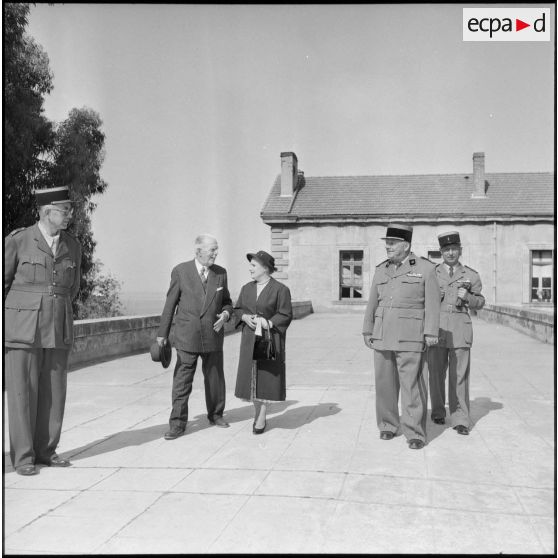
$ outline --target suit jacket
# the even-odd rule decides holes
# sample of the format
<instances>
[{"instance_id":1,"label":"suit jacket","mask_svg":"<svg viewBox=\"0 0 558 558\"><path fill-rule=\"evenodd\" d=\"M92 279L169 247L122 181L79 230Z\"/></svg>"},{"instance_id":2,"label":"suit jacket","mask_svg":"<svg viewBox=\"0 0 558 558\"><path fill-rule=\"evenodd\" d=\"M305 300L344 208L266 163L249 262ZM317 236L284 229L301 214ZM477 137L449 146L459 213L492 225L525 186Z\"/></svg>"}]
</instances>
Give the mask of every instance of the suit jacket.
<instances>
[{"instance_id":1,"label":"suit jacket","mask_svg":"<svg viewBox=\"0 0 558 558\"><path fill-rule=\"evenodd\" d=\"M61 229L57 253L53 254L37 224L30 227L15 230L5 238L4 299L5 321L5 346L9 348L63 348L70 349L73 342L73 328L72 299L77 295L80 284L81 256L81 247L75 238L65 231Z\"/></svg>"},{"instance_id":2,"label":"suit jacket","mask_svg":"<svg viewBox=\"0 0 558 558\"><path fill-rule=\"evenodd\" d=\"M471 346L473 341L473 332L471 319L467 308L479 309L483 307L485 303L484 297L481 293L482 285L479 274L473 269L459 263L454 268L454 274L450 279L447 267L443 264L438 264L435 269L437 279L441 293L441 304L439 345L448 348L466 348ZM460 307L456 306L458 290L465 282L469 282L471 288L464 300L465 304Z\"/></svg>"},{"instance_id":3,"label":"suit jacket","mask_svg":"<svg viewBox=\"0 0 558 558\"><path fill-rule=\"evenodd\" d=\"M209 267L205 294L194 260L178 264L172 271L170 284L157 336L168 338L173 318L176 313L173 344L178 349L190 352L201 353L222 351L224 336L224 327L218 332L213 331L213 325L217 319L217 315L226 309L232 317L232 304L228 288L226 270L218 265Z\"/></svg>"},{"instance_id":4,"label":"suit jacket","mask_svg":"<svg viewBox=\"0 0 558 558\"><path fill-rule=\"evenodd\" d=\"M424 334L438 336L440 309L440 293L435 274L433 262L424 258L420 258L411 252L406 261L397 270L394 264L387 260L378 265L374 275L363 324L363 335L372 335L374 349L381 350L408 351L421 352L424 348Z\"/></svg>"}]
</instances>

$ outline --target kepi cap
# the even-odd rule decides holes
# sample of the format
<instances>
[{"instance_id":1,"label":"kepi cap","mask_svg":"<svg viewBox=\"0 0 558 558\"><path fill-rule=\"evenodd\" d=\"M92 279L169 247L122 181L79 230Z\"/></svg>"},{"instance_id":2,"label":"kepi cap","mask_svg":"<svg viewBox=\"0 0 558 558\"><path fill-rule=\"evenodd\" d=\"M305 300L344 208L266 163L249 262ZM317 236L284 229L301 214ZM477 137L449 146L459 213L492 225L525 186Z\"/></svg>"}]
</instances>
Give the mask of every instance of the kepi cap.
<instances>
[{"instance_id":1,"label":"kepi cap","mask_svg":"<svg viewBox=\"0 0 558 558\"><path fill-rule=\"evenodd\" d=\"M387 227L386 236L381 239L395 239L402 240L406 241L410 243L412 238L413 228L412 226L400 224L390 223Z\"/></svg>"},{"instance_id":2,"label":"kepi cap","mask_svg":"<svg viewBox=\"0 0 558 558\"><path fill-rule=\"evenodd\" d=\"M160 346L156 341L151 344L150 351L151 357L154 362L160 362L165 370L169 366L172 359L172 349L170 343L168 341Z\"/></svg>"},{"instance_id":3,"label":"kepi cap","mask_svg":"<svg viewBox=\"0 0 558 558\"><path fill-rule=\"evenodd\" d=\"M439 244L440 248L453 244L461 245L459 232L455 231L451 231L438 235Z\"/></svg>"},{"instance_id":4,"label":"kepi cap","mask_svg":"<svg viewBox=\"0 0 558 558\"><path fill-rule=\"evenodd\" d=\"M275 259L265 251L261 250L255 253L248 253L246 256L249 262L250 260L255 259L262 265L268 268L271 274L272 273L278 270L275 266Z\"/></svg>"},{"instance_id":5,"label":"kepi cap","mask_svg":"<svg viewBox=\"0 0 558 558\"><path fill-rule=\"evenodd\" d=\"M36 190L33 191L37 202L37 206L41 206L62 203L74 203L69 197L69 190L68 186L63 186L61 187L51 188Z\"/></svg>"}]
</instances>

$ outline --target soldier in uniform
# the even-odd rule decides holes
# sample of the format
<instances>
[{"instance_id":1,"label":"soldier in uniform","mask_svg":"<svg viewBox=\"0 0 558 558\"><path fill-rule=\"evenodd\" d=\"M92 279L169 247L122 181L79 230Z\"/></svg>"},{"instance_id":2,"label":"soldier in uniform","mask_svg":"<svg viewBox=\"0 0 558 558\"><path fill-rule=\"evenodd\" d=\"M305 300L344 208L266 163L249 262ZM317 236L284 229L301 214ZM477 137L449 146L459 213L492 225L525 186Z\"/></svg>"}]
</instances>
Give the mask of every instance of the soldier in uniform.
<instances>
[{"instance_id":1,"label":"soldier in uniform","mask_svg":"<svg viewBox=\"0 0 558 558\"><path fill-rule=\"evenodd\" d=\"M67 186L34 191L39 210L39 220L35 225L13 231L5 239L4 296L5 326L5 361L11 462L19 475L36 475L36 464L61 467L69 466L70 462L57 456L56 449L60 438L65 404L68 356L73 342L72 300L79 290L80 280L81 249L76 239L66 232L73 210Z\"/></svg>"},{"instance_id":2,"label":"soldier in uniform","mask_svg":"<svg viewBox=\"0 0 558 558\"><path fill-rule=\"evenodd\" d=\"M376 395L376 415L381 439L390 440L395 436L400 425L398 403L399 393L401 389L401 427L411 449L420 449L424 446L427 405L426 381L422 374L425 346L433 346L437 341L439 322L440 294L434 271L434 264L430 260L416 256L411 250L412 227L400 224L388 224L385 240L388 259L377 265L364 318L363 331L365 345L374 351L374 360Z\"/></svg>"},{"instance_id":3,"label":"soldier in uniform","mask_svg":"<svg viewBox=\"0 0 558 558\"><path fill-rule=\"evenodd\" d=\"M437 265L435 269L437 280L440 287L442 300L440 318L439 345L430 349L428 353L429 381L432 410L431 417L436 424L444 424L446 415L445 404L445 387L446 371L449 365L448 395L450 416L453 427L459 434L467 435L471 426L469 397L470 351L473 339L472 322L467 308L481 309L486 301L481 293L482 287L480 276L475 270L463 265L459 261L462 251L459 233L452 231L438 236L443 262Z\"/></svg>"}]
</instances>

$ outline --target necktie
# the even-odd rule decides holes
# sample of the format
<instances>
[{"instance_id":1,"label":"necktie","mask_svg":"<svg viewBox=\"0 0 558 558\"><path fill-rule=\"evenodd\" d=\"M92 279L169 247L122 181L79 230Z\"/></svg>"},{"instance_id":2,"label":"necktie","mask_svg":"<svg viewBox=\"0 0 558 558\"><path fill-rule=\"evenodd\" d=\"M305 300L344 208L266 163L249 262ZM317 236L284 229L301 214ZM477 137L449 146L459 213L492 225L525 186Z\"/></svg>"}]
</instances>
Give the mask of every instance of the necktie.
<instances>
[{"instance_id":1,"label":"necktie","mask_svg":"<svg viewBox=\"0 0 558 558\"><path fill-rule=\"evenodd\" d=\"M204 267L203 266L200 272L200 276L202 283L202 285L205 293L206 288L207 278L205 272L206 274L206 268Z\"/></svg>"},{"instance_id":2,"label":"necktie","mask_svg":"<svg viewBox=\"0 0 558 558\"><path fill-rule=\"evenodd\" d=\"M453 277L453 266L450 266L449 269L449 276L452 277Z\"/></svg>"}]
</instances>

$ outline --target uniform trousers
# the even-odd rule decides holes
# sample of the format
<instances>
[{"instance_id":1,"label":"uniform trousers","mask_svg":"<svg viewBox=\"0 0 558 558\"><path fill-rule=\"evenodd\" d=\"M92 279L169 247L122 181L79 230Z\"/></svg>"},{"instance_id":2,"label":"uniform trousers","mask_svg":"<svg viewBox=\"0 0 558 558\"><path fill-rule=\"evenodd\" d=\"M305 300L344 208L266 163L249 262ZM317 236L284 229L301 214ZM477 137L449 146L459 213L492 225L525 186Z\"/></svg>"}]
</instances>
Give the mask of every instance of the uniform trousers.
<instances>
[{"instance_id":1,"label":"uniform trousers","mask_svg":"<svg viewBox=\"0 0 558 558\"><path fill-rule=\"evenodd\" d=\"M5 354L10 446L10 456L14 468L32 464L41 461L48 461L54 455L60 439L66 398L67 378L68 349L40 348L18 349L7 348Z\"/></svg>"},{"instance_id":2,"label":"uniform trousers","mask_svg":"<svg viewBox=\"0 0 558 558\"><path fill-rule=\"evenodd\" d=\"M202 360L202 370L204 377L205 396L208 420L212 420L223 415L225 405L226 391L223 364L223 351L217 351L202 353L187 352L177 349L177 360L174 371L172 391L172 409L169 421L170 427L185 429L188 418L188 402L192 389L192 385L199 356Z\"/></svg>"},{"instance_id":3,"label":"uniform trousers","mask_svg":"<svg viewBox=\"0 0 558 558\"><path fill-rule=\"evenodd\" d=\"M388 431L396 433L401 424L403 434L408 439L426 440L426 422L427 394L426 383L422 373L424 353L418 352L402 351L374 350L374 357L376 400L376 415L378 428L382 431ZM401 391L401 422L399 417L398 400Z\"/></svg>"},{"instance_id":4,"label":"uniform trousers","mask_svg":"<svg viewBox=\"0 0 558 558\"><path fill-rule=\"evenodd\" d=\"M470 368L470 348L450 348L435 346L428 349L429 384L432 409L431 414L432 418L445 418L446 414L445 405L445 393L446 373L449 367L448 396L451 426L461 425L471 428L470 413L469 386Z\"/></svg>"}]
</instances>

